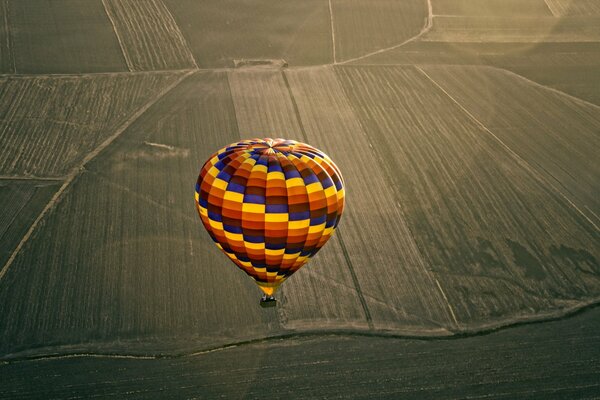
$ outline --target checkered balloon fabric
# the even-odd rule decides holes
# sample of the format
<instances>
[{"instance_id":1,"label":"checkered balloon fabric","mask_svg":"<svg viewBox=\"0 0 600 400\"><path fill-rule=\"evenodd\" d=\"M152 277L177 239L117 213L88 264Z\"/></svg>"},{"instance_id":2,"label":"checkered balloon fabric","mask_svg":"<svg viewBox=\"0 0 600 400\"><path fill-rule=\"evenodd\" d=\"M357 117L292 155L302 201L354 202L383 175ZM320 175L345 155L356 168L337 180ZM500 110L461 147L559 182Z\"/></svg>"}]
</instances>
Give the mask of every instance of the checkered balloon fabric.
<instances>
[{"instance_id":1,"label":"checkered balloon fabric","mask_svg":"<svg viewBox=\"0 0 600 400\"><path fill-rule=\"evenodd\" d=\"M344 206L344 182L339 169L327 155L312 146L292 140L266 138L245 140L231 144L212 155L202 168L196 186L195 200L197 209L204 226L218 247L240 268L253 278L266 295L272 295L281 283L306 263L331 237L339 222Z\"/></svg>"}]
</instances>

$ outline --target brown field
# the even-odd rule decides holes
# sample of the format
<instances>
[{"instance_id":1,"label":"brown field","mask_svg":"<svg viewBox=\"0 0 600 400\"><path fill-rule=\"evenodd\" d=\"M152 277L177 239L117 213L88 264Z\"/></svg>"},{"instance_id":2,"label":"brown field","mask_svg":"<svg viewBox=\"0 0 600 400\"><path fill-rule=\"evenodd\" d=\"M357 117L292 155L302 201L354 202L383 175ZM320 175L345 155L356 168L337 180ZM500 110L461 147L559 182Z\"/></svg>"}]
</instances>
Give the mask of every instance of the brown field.
<instances>
[{"instance_id":1,"label":"brown field","mask_svg":"<svg viewBox=\"0 0 600 400\"><path fill-rule=\"evenodd\" d=\"M136 109L176 78L178 74L154 74L77 76L51 77L46 76L28 77L0 77L0 140L4 144L0 149L0 174L11 176L61 176L66 174L74 165L112 133L114 129Z\"/></svg>"},{"instance_id":2,"label":"brown field","mask_svg":"<svg viewBox=\"0 0 600 400\"><path fill-rule=\"evenodd\" d=\"M484 67L442 67L423 67L430 76L479 121L488 128L504 143L575 204L596 226L600 226L600 200L597 195L600 191L600 166L597 160L597 150L600 146L600 107L586 104L540 87L534 87L527 81L503 70Z\"/></svg>"},{"instance_id":3,"label":"brown field","mask_svg":"<svg viewBox=\"0 0 600 400\"><path fill-rule=\"evenodd\" d=\"M102 0L107 13L113 25L123 52L129 70L134 71L182 69L198 67L183 36L169 11L161 0L147 0L142 2L134 0Z\"/></svg>"},{"instance_id":4,"label":"brown field","mask_svg":"<svg viewBox=\"0 0 600 400\"><path fill-rule=\"evenodd\" d=\"M338 70L349 99L377 154L385 161L382 165L405 216L411 233L429 268L442 285L462 329L470 329L553 308L568 308L578 301L595 299L600 287L596 229L560 195L533 169L501 144L491 133L443 92L424 74L414 67L345 67ZM572 146L586 146L585 141Z\"/></svg>"},{"instance_id":5,"label":"brown field","mask_svg":"<svg viewBox=\"0 0 600 400\"><path fill-rule=\"evenodd\" d=\"M8 0L4 7L8 6L8 29L13 47L12 53L18 73L70 73L93 72L126 71L127 67L111 24L100 1L86 1L83 7L81 0L61 0L60 2L48 0L32 0L22 1Z\"/></svg>"},{"instance_id":6,"label":"brown field","mask_svg":"<svg viewBox=\"0 0 600 400\"><path fill-rule=\"evenodd\" d=\"M346 61L385 48L399 44L418 34L427 25L428 13L427 0L396 1L392 0L373 0L366 2L359 0L331 0L332 18L335 37L335 61Z\"/></svg>"},{"instance_id":7,"label":"brown field","mask_svg":"<svg viewBox=\"0 0 600 400\"><path fill-rule=\"evenodd\" d=\"M569 17L557 18L549 16L545 17L487 17L435 16L433 20L433 28L421 39L429 41L465 42L535 43L540 42L600 42L600 17Z\"/></svg>"},{"instance_id":8,"label":"brown field","mask_svg":"<svg viewBox=\"0 0 600 400\"><path fill-rule=\"evenodd\" d=\"M327 0L280 0L276 2L269 0L254 0L241 2L236 0L227 0L200 2L193 0L163 0L173 15L189 45L199 66L203 68L232 67L234 59L285 59L292 65L307 65L332 63L332 49L330 15Z\"/></svg>"},{"instance_id":9,"label":"brown field","mask_svg":"<svg viewBox=\"0 0 600 400\"><path fill-rule=\"evenodd\" d=\"M402 208L385 174L381 159L364 130L340 84L333 69L329 68L320 70L294 71L287 72L308 142L313 143L330 154L344 173L347 189L347 208L335 240L340 240L348 267L355 276L356 291L364 306L374 328L422 334L440 334L455 326L449 307L416 246L405 220ZM305 308L305 304L298 304L298 309ZM317 297L315 306L319 305Z\"/></svg>"},{"instance_id":10,"label":"brown field","mask_svg":"<svg viewBox=\"0 0 600 400\"><path fill-rule=\"evenodd\" d=\"M521 16L552 16L551 12L544 0L431 0L432 4L432 10L434 15L445 15L484 16L495 16L499 17L504 16L508 17Z\"/></svg>"},{"instance_id":11,"label":"brown field","mask_svg":"<svg viewBox=\"0 0 600 400\"><path fill-rule=\"evenodd\" d=\"M85 171L71 186L19 254L3 279L0 293L2 354L38 347L72 344L81 349L88 348L148 351L155 349L197 348L248 338L260 337L279 326L274 309L265 314L258 306L259 289L221 254L203 230L193 209L194 183L202 162L217 147L237 139L238 135L225 73L197 73L183 82L133 124L101 155L88 164ZM61 310L59 319L53 310Z\"/></svg>"},{"instance_id":12,"label":"brown field","mask_svg":"<svg viewBox=\"0 0 600 400\"><path fill-rule=\"evenodd\" d=\"M282 1L103 0L0 0L0 376L0 398L124 397L367 398L594 398L599 389L598 312L590 309L571 319L565 316L600 302L600 165L600 16L596 2L560 0L332 0ZM340 226L326 247L277 291L277 308L259 308L260 289L213 245L194 210L194 184L203 162L216 150L241 138L282 136L310 143L330 155L344 174L347 204ZM509 328L505 326L564 317L564 321Z\"/></svg>"},{"instance_id":13,"label":"brown field","mask_svg":"<svg viewBox=\"0 0 600 400\"><path fill-rule=\"evenodd\" d=\"M555 16L576 15L600 15L600 2L597 0L545 0L552 12Z\"/></svg>"}]
</instances>

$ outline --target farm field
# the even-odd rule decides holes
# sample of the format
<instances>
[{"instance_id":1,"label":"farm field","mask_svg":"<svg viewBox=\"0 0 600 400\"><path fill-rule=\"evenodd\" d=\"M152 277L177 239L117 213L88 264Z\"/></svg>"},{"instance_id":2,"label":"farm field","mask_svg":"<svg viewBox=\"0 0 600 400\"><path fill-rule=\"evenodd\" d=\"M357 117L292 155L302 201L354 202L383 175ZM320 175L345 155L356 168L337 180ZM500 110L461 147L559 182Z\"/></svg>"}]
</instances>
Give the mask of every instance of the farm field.
<instances>
[{"instance_id":1,"label":"farm field","mask_svg":"<svg viewBox=\"0 0 600 400\"><path fill-rule=\"evenodd\" d=\"M2 0L0 3L0 73L14 73L15 71L13 48L9 30L8 20L9 12L9 4L8 0Z\"/></svg>"},{"instance_id":2,"label":"farm field","mask_svg":"<svg viewBox=\"0 0 600 400\"><path fill-rule=\"evenodd\" d=\"M456 16L460 15L467 16L492 16L503 17L526 16L534 17L537 16L551 16L553 15L545 0L431 0L432 6L432 11L435 16Z\"/></svg>"},{"instance_id":3,"label":"farm field","mask_svg":"<svg viewBox=\"0 0 600 400\"><path fill-rule=\"evenodd\" d=\"M307 0L299 2L288 0L274 2L267 0L255 0L244 2L232 0L204 2L200 3L190 0L163 0L173 15L190 47L198 65L203 68L232 67L235 59L285 59L291 65L329 64L332 60L332 49L330 15L327 0Z\"/></svg>"},{"instance_id":4,"label":"farm field","mask_svg":"<svg viewBox=\"0 0 600 400\"><path fill-rule=\"evenodd\" d=\"M116 35L100 0L86 1L84 7L80 0L63 0L59 1L45 0L3 0L4 10L9 10L5 21L9 27L4 30L9 33L13 48L11 53L18 73L69 73L127 71L127 68ZM2 72L13 72L8 68Z\"/></svg>"},{"instance_id":5,"label":"farm field","mask_svg":"<svg viewBox=\"0 0 600 400\"><path fill-rule=\"evenodd\" d=\"M578 102L556 93L549 93L545 88L533 87L526 81L501 70L484 67L424 67L425 72L503 142L550 182L581 210L590 221L600 227L600 202L597 195L600 191L600 183L597 178L600 174L600 166L596 161L596 151L600 146L600 107ZM542 105L538 109L531 105Z\"/></svg>"},{"instance_id":6,"label":"farm field","mask_svg":"<svg viewBox=\"0 0 600 400\"><path fill-rule=\"evenodd\" d=\"M0 335L4 338L0 350L3 354L43 346L75 345L78 349L97 348L106 351L122 351L140 346L138 351L171 350L181 347L204 347L242 339L260 337L278 326L274 310L264 314L258 305L258 289L222 255L210 240L202 240L198 217L188 209L193 202L193 185L202 161L208 157L216 145L237 140L237 129L232 123L235 119L225 73L199 73L189 77L150 109L117 139L107 151L86 165L86 171L71 185L60 203L56 205L5 275L0 285ZM245 298L243 307L238 307L241 294ZM60 315L51 311L61 309Z\"/></svg>"},{"instance_id":7,"label":"farm field","mask_svg":"<svg viewBox=\"0 0 600 400\"><path fill-rule=\"evenodd\" d=\"M131 0L103 0L104 6L117 34L128 67L130 71L182 69L197 67L194 59L181 33L169 11L161 0L149 0L142 2Z\"/></svg>"},{"instance_id":8,"label":"farm field","mask_svg":"<svg viewBox=\"0 0 600 400\"><path fill-rule=\"evenodd\" d=\"M333 398L366 399L381 396L398 399L452 399L468 397L494 399L542 399L595 398L600 388L600 310L596 308L564 320L525 325L480 336L447 340L415 340L377 337L311 336L252 343L201 354L162 359L135 359L97 356L32 360L0 365L4 383L0 388L0 397L13 399L82 397L127 398L170 397L185 398L200 397L255 398L275 397L290 398Z\"/></svg>"},{"instance_id":9,"label":"farm field","mask_svg":"<svg viewBox=\"0 0 600 400\"><path fill-rule=\"evenodd\" d=\"M50 199L61 183L50 180L43 181L25 180L12 180L0 179L0 204L2 204L0 211L0 265L5 265L10 256L20 240L25 234L27 230ZM4 274L0 269L0 277Z\"/></svg>"},{"instance_id":10,"label":"farm field","mask_svg":"<svg viewBox=\"0 0 600 400\"><path fill-rule=\"evenodd\" d=\"M159 93L160 89L176 79L178 74L153 73L132 75L115 74L55 77L41 76L17 77L0 77L0 140L4 144L0 149L0 174L10 176L56 177L65 175L75 165L112 133L134 110Z\"/></svg>"},{"instance_id":11,"label":"farm field","mask_svg":"<svg viewBox=\"0 0 600 400\"><path fill-rule=\"evenodd\" d=\"M335 42L335 61L347 61L381 49L396 45L405 41L418 34L428 23L428 9L426 1L418 0L401 1L387 0L374 0L367 2L359 0L332 0L331 5L332 20Z\"/></svg>"},{"instance_id":12,"label":"farm field","mask_svg":"<svg viewBox=\"0 0 600 400\"><path fill-rule=\"evenodd\" d=\"M428 41L463 42L533 43L538 42L600 42L600 17L577 17L579 16L556 18L551 16L541 17L497 17L441 16L434 16L433 21L433 28L420 39Z\"/></svg>"},{"instance_id":13,"label":"farm field","mask_svg":"<svg viewBox=\"0 0 600 400\"><path fill-rule=\"evenodd\" d=\"M553 14L557 16L574 15L600 15L600 3L596 0L546 0L547 3Z\"/></svg>"},{"instance_id":14,"label":"farm field","mask_svg":"<svg viewBox=\"0 0 600 400\"><path fill-rule=\"evenodd\" d=\"M416 64L433 65L486 65L499 67L516 73L543 85L559 90L600 106L600 42L564 43L476 43L440 42L415 41L398 48L357 61L351 64L392 64L411 65Z\"/></svg>"},{"instance_id":15,"label":"farm field","mask_svg":"<svg viewBox=\"0 0 600 400\"><path fill-rule=\"evenodd\" d=\"M418 67L341 67L338 72L351 103L375 151L383 159L382 168L387 174L388 184L394 191L415 241L429 268L440 282L460 326L467 330L504 320L508 320L547 309L568 307L579 300L595 298L600 282L598 273L597 232L593 225L540 177L538 172L517 157L455 103ZM579 149L588 145L585 141L571 143ZM566 267L578 263L580 268Z\"/></svg>"},{"instance_id":16,"label":"farm field","mask_svg":"<svg viewBox=\"0 0 600 400\"><path fill-rule=\"evenodd\" d=\"M600 389L599 319L600 281L600 165L600 15L596 1L542 0L309 0L305 2L152 0L32 0L0 0L0 376L0 398L129 397L224 397L463 398L593 398ZM276 308L259 308L260 289L213 245L194 210L194 185L203 162L219 148L241 139L271 136L301 140L325 151L337 164L344 175L346 207L338 229L327 245L278 290Z\"/></svg>"}]
</instances>

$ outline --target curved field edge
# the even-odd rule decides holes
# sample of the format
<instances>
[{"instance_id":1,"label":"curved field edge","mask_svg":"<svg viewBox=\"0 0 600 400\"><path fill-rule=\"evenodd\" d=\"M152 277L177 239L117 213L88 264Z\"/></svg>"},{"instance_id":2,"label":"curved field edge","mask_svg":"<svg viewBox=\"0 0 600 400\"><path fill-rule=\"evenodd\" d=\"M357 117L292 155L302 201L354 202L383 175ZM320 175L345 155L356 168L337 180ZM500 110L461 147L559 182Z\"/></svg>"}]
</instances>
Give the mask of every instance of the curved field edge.
<instances>
[{"instance_id":1,"label":"curved field edge","mask_svg":"<svg viewBox=\"0 0 600 400\"><path fill-rule=\"evenodd\" d=\"M198 356L212 352L226 350L238 347L301 338L330 337L365 337L432 341L453 340L488 335L501 331L508 330L526 325L537 325L569 319L597 308L600 304L600 297L589 301L583 302L556 311L527 316L511 318L452 331L437 331L407 332L400 329L394 330L362 329L346 329L340 328L330 329L284 330L280 333L269 335L252 337L217 344L205 345L196 341L184 344L175 344L169 347L164 347L164 338L141 344L139 340L131 340L85 343L40 347L7 354L0 356L0 364L9 364L40 360L48 360L68 358L102 358L125 359L173 359Z\"/></svg>"}]
</instances>

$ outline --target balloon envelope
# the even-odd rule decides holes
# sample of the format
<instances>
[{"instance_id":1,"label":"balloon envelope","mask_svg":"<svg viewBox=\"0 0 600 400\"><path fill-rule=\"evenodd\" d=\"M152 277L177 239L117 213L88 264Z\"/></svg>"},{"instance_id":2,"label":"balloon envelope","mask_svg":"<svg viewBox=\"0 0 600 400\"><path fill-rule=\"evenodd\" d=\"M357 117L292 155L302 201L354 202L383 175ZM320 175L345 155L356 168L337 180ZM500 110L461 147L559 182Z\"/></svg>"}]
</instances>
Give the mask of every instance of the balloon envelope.
<instances>
[{"instance_id":1,"label":"balloon envelope","mask_svg":"<svg viewBox=\"0 0 600 400\"><path fill-rule=\"evenodd\" d=\"M195 204L204 226L217 246L241 269L254 279L265 294L272 295L283 281L305 264L331 237L339 222L344 206L344 183L340 171L330 158L318 149L303 143L292 140L266 138L245 140L224 147L211 156L202 168L196 184Z\"/></svg>"}]
</instances>

